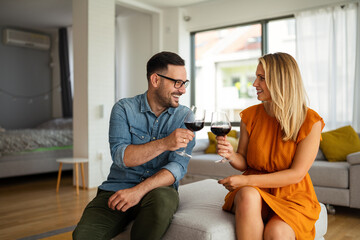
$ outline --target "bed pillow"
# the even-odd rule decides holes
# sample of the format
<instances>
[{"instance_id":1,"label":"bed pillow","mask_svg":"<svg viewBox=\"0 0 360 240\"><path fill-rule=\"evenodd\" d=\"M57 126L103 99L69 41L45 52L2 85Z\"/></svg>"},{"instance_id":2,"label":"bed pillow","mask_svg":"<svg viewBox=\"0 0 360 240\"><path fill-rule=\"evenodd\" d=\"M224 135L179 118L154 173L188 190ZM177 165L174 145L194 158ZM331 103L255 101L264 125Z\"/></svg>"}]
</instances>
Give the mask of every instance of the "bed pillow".
<instances>
[{"instance_id":1,"label":"bed pillow","mask_svg":"<svg viewBox=\"0 0 360 240\"><path fill-rule=\"evenodd\" d=\"M345 126L331 131L325 132L321 134L323 139L320 143L320 148L323 152L327 160L331 162L346 161L346 157L348 154L360 151L360 141L359 137L355 131L351 126Z\"/></svg>"},{"instance_id":2,"label":"bed pillow","mask_svg":"<svg viewBox=\"0 0 360 240\"><path fill-rule=\"evenodd\" d=\"M72 130L73 126L73 119L71 118L57 118L45 122L37 126L36 128L41 129L68 129Z\"/></svg>"},{"instance_id":3,"label":"bed pillow","mask_svg":"<svg viewBox=\"0 0 360 240\"><path fill-rule=\"evenodd\" d=\"M208 132L209 144L208 148L205 151L205 153L216 153L216 146L217 144L216 135L211 132ZM235 137L237 136L236 130L231 130L227 135L227 139L230 143L235 151L237 151L238 143L239 139Z\"/></svg>"}]
</instances>

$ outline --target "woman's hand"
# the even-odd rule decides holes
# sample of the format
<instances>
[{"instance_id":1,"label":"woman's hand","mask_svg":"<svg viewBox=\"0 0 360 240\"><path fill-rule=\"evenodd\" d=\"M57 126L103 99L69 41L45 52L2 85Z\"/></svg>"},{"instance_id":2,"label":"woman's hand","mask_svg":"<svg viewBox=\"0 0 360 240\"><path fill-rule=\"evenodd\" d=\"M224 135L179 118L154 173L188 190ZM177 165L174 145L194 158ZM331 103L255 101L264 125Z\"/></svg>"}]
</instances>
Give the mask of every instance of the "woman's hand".
<instances>
[{"instance_id":1,"label":"woman's hand","mask_svg":"<svg viewBox=\"0 0 360 240\"><path fill-rule=\"evenodd\" d=\"M226 140L226 136L218 136L216 137L217 141L217 151L219 155L225 158L230 159L234 152L234 150L231 144Z\"/></svg>"},{"instance_id":2,"label":"woman's hand","mask_svg":"<svg viewBox=\"0 0 360 240\"><path fill-rule=\"evenodd\" d=\"M224 187L230 191L232 191L236 189L237 188L249 185L247 176L243 175L235 175L219 180L218 183L223 185Z\"/></svg>"}]
</instances>

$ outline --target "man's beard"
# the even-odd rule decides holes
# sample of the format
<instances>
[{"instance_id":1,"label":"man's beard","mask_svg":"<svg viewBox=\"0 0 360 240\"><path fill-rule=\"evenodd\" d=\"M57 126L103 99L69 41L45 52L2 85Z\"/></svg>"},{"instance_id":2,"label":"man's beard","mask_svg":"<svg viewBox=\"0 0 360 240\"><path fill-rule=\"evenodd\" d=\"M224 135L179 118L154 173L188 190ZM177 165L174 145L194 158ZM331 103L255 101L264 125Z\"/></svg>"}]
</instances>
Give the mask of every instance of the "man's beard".
<instances>
[{"instance_id":1,"label":"man's beard","mask_svg":"<svg viewBox=\"0 0 360 240\"><path fill-rule=\"evenodd\" d=\"M158 100L158 102L162 107L167 108L171 107L173 108L177 108L179 105L179 103L174 102L171 95L175 93L170 94L170 97L167 95L162 94L161 90L159 88L159 91L156 91L156 96ZM175 94L182 95L178 93L177 93Z\"/></svg>"}]
</instances>

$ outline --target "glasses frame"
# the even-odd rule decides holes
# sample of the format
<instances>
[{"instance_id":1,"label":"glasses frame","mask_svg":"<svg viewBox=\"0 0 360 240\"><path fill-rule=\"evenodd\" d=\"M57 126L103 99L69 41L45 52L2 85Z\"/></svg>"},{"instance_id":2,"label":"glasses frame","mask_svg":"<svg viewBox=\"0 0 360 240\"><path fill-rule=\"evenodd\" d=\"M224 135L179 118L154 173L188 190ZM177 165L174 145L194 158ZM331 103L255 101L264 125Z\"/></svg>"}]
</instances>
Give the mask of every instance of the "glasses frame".
<instances>
[{"instance_id":1,"label":"glasses frame","mask_svg":"<svg viewBox=\"0 0 360 240\"><path fill-rule=\"evenodd\" d=\"M174 82L174 88L179 89L184 85L185 87L186 88L189 84L190 81L188 80L184 81L171 78L157 73L155 73L159 76L166 79L170 80ZM178 86L180 82L181 83L180 86L177 87L177 84Z\"/></svg>"}]
</instances>

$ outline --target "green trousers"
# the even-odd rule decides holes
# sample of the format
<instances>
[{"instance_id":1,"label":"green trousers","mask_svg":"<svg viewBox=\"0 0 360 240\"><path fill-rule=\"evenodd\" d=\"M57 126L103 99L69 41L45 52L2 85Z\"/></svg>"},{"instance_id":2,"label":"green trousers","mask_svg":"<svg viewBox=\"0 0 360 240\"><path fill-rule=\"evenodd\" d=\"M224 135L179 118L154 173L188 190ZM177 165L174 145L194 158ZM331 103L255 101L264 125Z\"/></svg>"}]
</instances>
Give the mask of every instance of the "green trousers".
<instances>
[{"instance_id":1,"label":"green trousers","mask_svg":"<svg viewBox=\"0 0 360 240\"><path fill-rule=\"evenodd\" d=\"M108 206L108 198L115 193L113 192L99 190L96 196L87 206L84 211L79 223L73 233L73 239L78 240L106 240L114 237L124 230L129 223L134 220L131 231L131 240L155 240L159 239L163 236L170 224L173 216L178 207L179 201L178 192L172 187L161 187L153 190L146 194L140 202L125 212L110 209Z\"/></svg>"}]
</instances>

